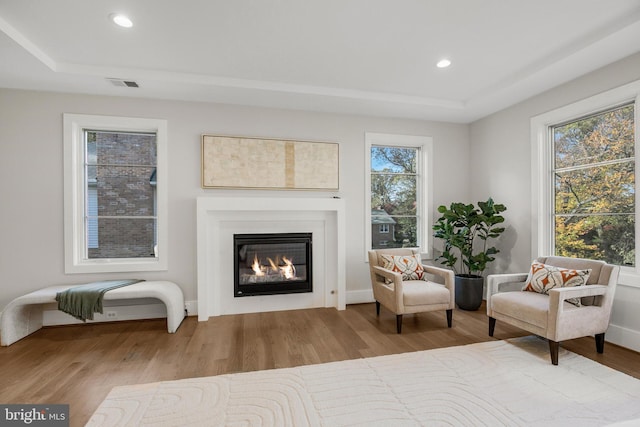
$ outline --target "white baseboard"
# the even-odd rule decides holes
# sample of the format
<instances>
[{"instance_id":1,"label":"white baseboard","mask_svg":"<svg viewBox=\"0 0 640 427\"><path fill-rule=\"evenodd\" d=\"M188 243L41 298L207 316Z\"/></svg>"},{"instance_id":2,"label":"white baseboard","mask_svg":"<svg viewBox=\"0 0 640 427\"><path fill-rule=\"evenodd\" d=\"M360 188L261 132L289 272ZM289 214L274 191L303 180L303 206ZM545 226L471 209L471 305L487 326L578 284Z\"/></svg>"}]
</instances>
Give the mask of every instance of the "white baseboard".
<instances>
[{"instance_id":1,"label":"white baseboard","mask_svg":"<svg viewBox=\"0 0 640 427\"><path fill-rule=\"evenodd\" d=\"M373 290L360 290L356 291L346 291L346 304L351 304L370 303L375 301L373 297ZM189 301L185 301L185 307L187 311L187 316L197 316L198 312L197 308L198 308L197 300L193 300Z\"/></svg>"},{"instance_id":2,"label":"white baseboard","mask_svg":"<svg viewBox=\"0 0 640 427\"><path fill-rule=\"evenodd\" d=\"M87 320L87 323L105 322L162 318L167 318L166 307L162 302L139 305L105 306L102 314L96 313L93 320ZM58 310L55 306L50 309L43 310L43 326L64 325L86 323Z\"/></svg>"},{"instance_id":3,"label":"white baseboard","mask_svg":"<svg viewBox=\"0 0 640 427\"><path fill-rule=\"evenodd\" d=\"M347 291L346 294L346 304L353 304L370 303L375 301L372 289L367 290Z\"/></svg>"},{"instance_id":4,"label":"white baseboard","mask_svg":"<svg viewBox=\"0 0 640 427\"><path fill-rule=\"evenodd\" d=\"M638 331L611 324L608 329L605 335L605 340L612 343L635 351L640 352L640 331Z\"/></svg>"},{"instance_id":5,"label":"white baseboard","mask_svg":"<svg viewBox=\"0 0 640 427\"><path fill-rule=\"evenodd\" d=\"M132 300L134 304L128 304L125 302L121 302L117 305L105 305L103 309L103 314L96 313L93 320L88 320L86 323L121 321L151 319L167 317L166 306L158 300L150 299L144 299ZM56 304L50 304L43 312L43 326L52 326L85 323L61 311L57 310ZM188 316L197 315L197 301L185 301L185 307Z\"/></svg>"}]
</instances>

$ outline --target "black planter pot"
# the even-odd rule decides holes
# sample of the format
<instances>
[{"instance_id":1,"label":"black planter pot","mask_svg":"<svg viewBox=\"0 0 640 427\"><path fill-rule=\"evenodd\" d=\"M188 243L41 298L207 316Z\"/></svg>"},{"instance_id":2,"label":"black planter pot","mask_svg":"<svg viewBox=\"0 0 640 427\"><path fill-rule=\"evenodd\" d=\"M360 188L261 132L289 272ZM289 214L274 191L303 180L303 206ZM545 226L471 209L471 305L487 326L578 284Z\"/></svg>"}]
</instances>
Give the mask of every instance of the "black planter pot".
<instances>
[{"instance_id":1,"label":"black planter pot","mask_svg":"<svg viewBox=\"0 0 640 427\"><path fill-rule=\"evenodd\" d=\"M463 275L455 275L455 301L459 308L463 310L473 311L478 310L482 303L483 297L483 288L484 278L481 276L463 274Z\"/></svg>"}]
</instances>

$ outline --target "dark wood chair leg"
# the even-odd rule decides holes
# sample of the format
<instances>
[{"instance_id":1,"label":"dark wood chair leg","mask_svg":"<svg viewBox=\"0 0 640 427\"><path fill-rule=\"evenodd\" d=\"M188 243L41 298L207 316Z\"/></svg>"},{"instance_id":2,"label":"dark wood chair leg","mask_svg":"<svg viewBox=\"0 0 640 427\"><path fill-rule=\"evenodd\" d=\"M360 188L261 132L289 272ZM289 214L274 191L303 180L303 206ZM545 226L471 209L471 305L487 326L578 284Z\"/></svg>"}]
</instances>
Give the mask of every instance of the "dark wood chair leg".
<instances>
[{"instance_id":1,"label":"dark wood chair leg","mask_svg":"<svg viewBox=\"0 0 640 427\"><path fill-rule=\"evenodd\" d=\"M446 312L447 322L448 328L451 328L452 326L452 316L453 310L451 309L447 309Z\"/></svg>"},{"instance_id":2,"label":"dark wood chair leg","mask_svg":"<svg viewBox=\"0 0 640 427\"><path fill-rule=\"evenodd\" d=\"M493 337L494 335L495 327L496 323L496 319L491 317L489 317L489 336Z\"/></svg>"},{"instance_id":3,"label":"dark wood chair leg","mask_svg":"<svg viewBox=\"0 0 640 427\"><path fill-rule=\"evenodd\" d=\"M595 337L596 347L597 353L602 354L604 350L605 337L605 333L599 333L601 334L596 334Z\"/></svg>"},{"instance_id":4,"label":"dark wood chair leg","mask_svg":"<svg viewBox=\"0 0 640 427\"><path fill-rule=\"evenodd\" d=\"M376 302L376 315L379 316L380 312L380 304L377 300Z\"/></svg>"},{"instance_id":5,"label":"dark wood chair leg","mask_svg":"<svg viewBox=\"0 0 640 427\"><path fill-rule=\"evenodd\" d=\"M401 334L402 326L402 321L403 315L396 315L396 319L397 333L400 334Z\"/></svg>"},{"instance_id":6,"label":"dark wood chair leg","mask_svg":"<svg viewBox=\"0 0 640 427\"><path fill-rule=\"evenodd\" d=\"M548 340L551 359L553 365L558 365L559 342Z\"/></svg>"}]
</instances>

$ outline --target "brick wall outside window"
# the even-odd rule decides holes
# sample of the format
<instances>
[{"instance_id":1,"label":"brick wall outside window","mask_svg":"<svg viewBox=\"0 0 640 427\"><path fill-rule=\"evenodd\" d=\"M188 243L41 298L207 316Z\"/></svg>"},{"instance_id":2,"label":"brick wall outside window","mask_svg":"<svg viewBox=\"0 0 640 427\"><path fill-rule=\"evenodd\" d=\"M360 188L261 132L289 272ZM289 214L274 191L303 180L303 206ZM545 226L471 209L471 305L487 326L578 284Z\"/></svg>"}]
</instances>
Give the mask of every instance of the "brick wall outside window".
<instances>
[{"instance_id":1,"label":"brick wall outside window","mask_svg":"<svg viewBox=\"0 0 640 427\"><path fill-rule=\"evenodd\" d=\"M155 232L156 219L148 217L155 217L155 188L150 181L156 167L156 135L103 132L95 132L95 173L97 193L98 223L98 248L89 248L89 258L126 258L154 256Z\"/></svg>"}]
</instances>

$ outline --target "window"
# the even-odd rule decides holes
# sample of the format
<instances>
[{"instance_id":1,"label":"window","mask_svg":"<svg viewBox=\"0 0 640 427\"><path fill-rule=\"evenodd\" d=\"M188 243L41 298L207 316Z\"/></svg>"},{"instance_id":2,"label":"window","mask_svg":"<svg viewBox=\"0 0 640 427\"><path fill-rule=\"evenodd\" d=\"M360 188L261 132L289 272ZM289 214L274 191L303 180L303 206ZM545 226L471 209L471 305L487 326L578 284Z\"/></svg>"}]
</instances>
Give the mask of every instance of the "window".
<instances>
[{"instance_id":1,"label":"window","mask_svg":"<svg viewBox=\"0 0 640 427\"><path fill-rule=\"evenodd\" d=\"M531 124L534 153L532 157L533 207L533 256L554 254L564 256L600 259L611 263L635 268L638 264L636 229L637 201L635 195L635 147L638 139L636 98L640 87L639 81L533 118Z\"/></svg>"},{"instance_id":2,"label":"window","mask_svg":"<svg viewBox=\"0 0 640 427\"><path fill-rule=\"evenodd\" d=\"M167 269L166 220L166 166L166 122L161 120L64 114L65 171L65 268L67 273L86 272L149 271Z\"/></svg>"},{"instance_id":3,"label":"window","mask_svg":"<svg viewBox=\"0 0 640 427\"><path fill-rule=\"evenodd\" d=\"M555 255L604 260L613 264L635 266L635 177L634 140L634 104L627 105L601 112L566 123L551 127L554 151L554 239Z\"/></svg>"},{"instance_id":4,"label":"window","mask_svg":"<svg viewBox=\"0 0 640 427\"><path fill-rule=\"evenodd\" d=\"M430 241L428 210L430 193L428 189L431 179L426 179L431 169L429 165L432 139L427 137L367 133L365 137L366 143L366 211L366 247L375 249L380 248L407 247L416 248L430 256Z\"/></svg>"}]
</instances>

